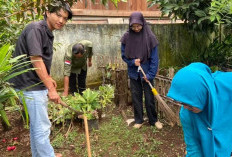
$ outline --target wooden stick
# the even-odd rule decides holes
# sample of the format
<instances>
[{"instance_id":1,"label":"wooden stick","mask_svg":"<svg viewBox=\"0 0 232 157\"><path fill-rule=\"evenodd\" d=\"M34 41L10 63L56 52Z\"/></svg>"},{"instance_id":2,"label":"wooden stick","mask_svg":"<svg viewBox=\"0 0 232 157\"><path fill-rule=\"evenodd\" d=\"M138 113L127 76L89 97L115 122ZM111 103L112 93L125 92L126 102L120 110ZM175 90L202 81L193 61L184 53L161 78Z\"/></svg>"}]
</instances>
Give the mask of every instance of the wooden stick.
<instances>
[{"instance_id":1,"label":"wooden stick","mask_svg":"<svg viewBox=\"0 0 232 157\"><path fill-rule=\"evenodd\" d=\"M60 104L65 107L72 111L73 111L79 115L83 114L83 113L76 110L66 104L65 102L61 101L61 103Z\"/></svg>"},{"instance_id":2,"label":"wooden stick","mask_svg":"<svg viewBox=\"0 0 232 157\"><path fill-rule=\"evenodd\" d=\"M84 119L85 131L86 135L87 149L88 153L88 157L91 157L91 151L90 144L89 133L88 126L87 117L84 115L83 114Z\"/></svg>"},{"instance_id":3,"label":"wooden stick","mask_svg":"<svg viewBox=\"0 0 232 157\"><path fill-rule=\"evenodd\" d=\"M72 118L68 129L65 135L63 135L67 138L71 129L73 124L72 125L73 118Z\"/></svg>"}]
</instances>

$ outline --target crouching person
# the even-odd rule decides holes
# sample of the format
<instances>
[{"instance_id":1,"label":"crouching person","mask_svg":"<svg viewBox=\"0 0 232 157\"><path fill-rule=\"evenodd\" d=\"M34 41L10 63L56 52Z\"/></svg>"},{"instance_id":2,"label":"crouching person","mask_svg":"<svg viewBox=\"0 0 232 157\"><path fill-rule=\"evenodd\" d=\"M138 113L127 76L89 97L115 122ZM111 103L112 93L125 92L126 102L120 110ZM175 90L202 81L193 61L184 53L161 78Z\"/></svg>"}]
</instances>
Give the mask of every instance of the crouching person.
<instances>
[{"instance_id":1,"label":"crouching person","mask_svg":"<svg viewBox=\"0 0 232 157\"><path fill-rule=\"evenodd\" d=\"M92 42L91 42L87 40L80 40L82 41L71 44L68 48L68 50L65 55L64 64L64 89L63 96L67 96L69 93L74 94L74 92L77 92L81 94L86 88L87 65L87 59L88 61L88 67L92 67L92 54L93 56L92 47Z\"/></svg>"}]
</instances>

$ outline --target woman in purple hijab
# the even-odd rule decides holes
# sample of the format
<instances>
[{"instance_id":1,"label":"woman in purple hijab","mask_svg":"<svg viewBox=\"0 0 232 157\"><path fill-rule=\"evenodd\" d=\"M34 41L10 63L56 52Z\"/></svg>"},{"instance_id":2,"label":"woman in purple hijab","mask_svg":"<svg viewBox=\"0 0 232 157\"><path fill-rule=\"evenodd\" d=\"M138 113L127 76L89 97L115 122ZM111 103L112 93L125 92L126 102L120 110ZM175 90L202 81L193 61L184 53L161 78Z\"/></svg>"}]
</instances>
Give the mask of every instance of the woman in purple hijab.
<instances>
[{"instance_id":1,"label":"woman in purple hijab","mask_svg":"<svg viewBox=\"0 0 232 157\"><path fill-rule=\"evenodd\" d=\"M158 41L148 25L141 12L133 12L130 17L129 22L129 28L127 32L123 36L121 39L121 47L122 59L127 63L128 69L128 73L130 80L130 84L132 96L132 101L134 108L135 128L140 128L143 124L144 121L143 116L143 92L145 96L145 103L146 111L149 121L149 125L155 126L159 129L163 128L162 127L162 123L159 122L157 118L154 96L147 82L145 82L149 80L153 85L153 81L158 69ZM147 77L143 77L142 73L138 71L138 66L142 67Z\"/></svg>"}]
</instances>

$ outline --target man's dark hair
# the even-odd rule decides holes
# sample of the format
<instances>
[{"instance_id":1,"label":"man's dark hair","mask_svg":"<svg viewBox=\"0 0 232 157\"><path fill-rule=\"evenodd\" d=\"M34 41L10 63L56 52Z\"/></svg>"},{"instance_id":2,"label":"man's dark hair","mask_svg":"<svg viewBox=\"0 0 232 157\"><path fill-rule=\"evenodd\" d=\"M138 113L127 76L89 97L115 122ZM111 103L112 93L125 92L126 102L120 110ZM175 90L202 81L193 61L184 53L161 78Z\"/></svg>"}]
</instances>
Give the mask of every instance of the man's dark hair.
<instances>
[{"instance_id":1,"label":"man's dark hair","mask_svg":"<svg viewBox=\"0 0 232 157\"><path fill-rule=\"evenodd\" d=\"M64 9L63 10L68 12L68 18L69 20L72 19L72 12L68 3L63 1L58 1L56 0L52 2L47 6L47 11L51 12L49 13L54 13L60 10L60 9ZM45 15L46 17L46 12Z\"/></svg>"},{"instance_id":2,"label":"man's dark hair","mask_svg":"<svg viewBox=\"0 0 232 157\"><path fill-rule=\"evenodd\" d=\"M72 53L75 54L81 53L82 55L84 52L84 45L83 45L80 43L76 44L72 47Z\"/></svg>"}]
</instances>

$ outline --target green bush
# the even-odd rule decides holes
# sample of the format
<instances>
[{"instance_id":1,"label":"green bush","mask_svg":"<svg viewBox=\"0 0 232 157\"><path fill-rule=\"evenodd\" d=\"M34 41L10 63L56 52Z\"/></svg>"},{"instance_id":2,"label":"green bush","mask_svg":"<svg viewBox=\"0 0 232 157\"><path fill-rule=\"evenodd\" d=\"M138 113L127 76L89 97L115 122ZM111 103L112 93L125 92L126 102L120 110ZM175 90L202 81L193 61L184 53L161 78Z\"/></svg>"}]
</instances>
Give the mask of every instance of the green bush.
<instances>
[{"instance_id":1,"label":"green bush","mask_svg":"<svg viewBox=\"0 0 232 157\"><path fill-rule=\"evenodd\" d=\"M10 127L10 123L7 116L6 115L5 109L6 105L20 106L19 105L19 104L15 101L19 99L19 95L23 98L22 91L20 91L16 92L12 86L8 81L12 78L29 71L35 69L27 69L20 71L15 72L17 71L14 70L19 69L29 64L31 64L31 62L26 61L26 62L22 60L25 58L25 55L22 55L15 58L11 58L12 53L13 52L9 50L11 45L7 44L0 48L0 113L1 117L8 127ZM25 101L26 100L22 99L24 109L26 117L26 123L28 127L28 115L27 108L25 102Z\"/></svg>"}]
</instances>

